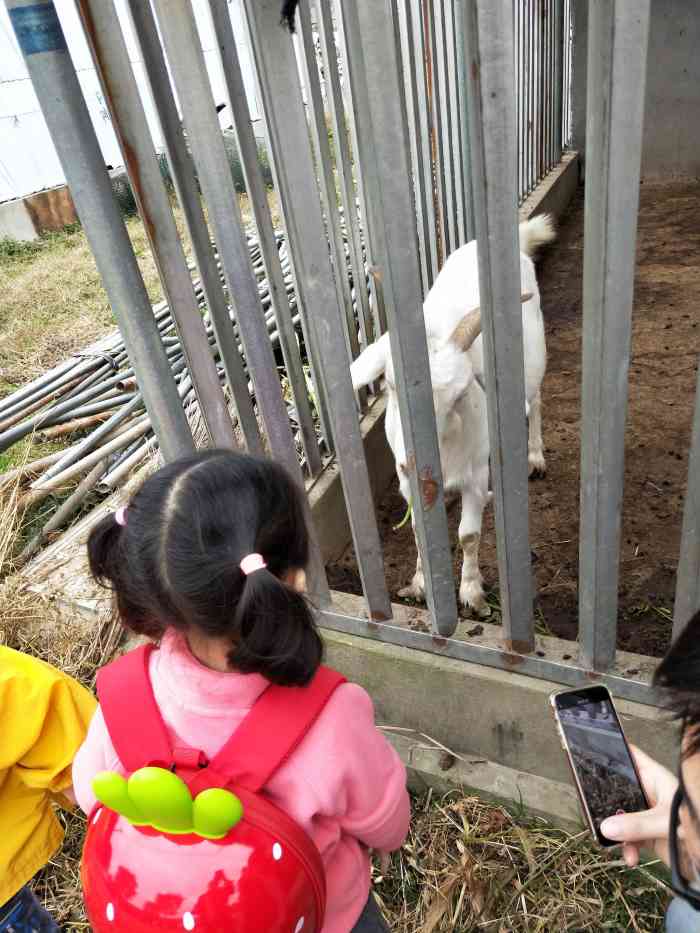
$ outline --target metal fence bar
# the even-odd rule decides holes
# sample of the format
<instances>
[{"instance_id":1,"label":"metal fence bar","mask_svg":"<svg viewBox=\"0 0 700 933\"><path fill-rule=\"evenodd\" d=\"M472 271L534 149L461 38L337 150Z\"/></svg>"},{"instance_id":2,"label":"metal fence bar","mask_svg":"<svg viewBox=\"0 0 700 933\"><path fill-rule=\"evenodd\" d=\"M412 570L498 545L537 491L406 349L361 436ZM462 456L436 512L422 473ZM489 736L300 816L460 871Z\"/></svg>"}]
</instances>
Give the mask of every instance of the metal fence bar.
<instances>
[{"instance_id":1,"label":"metal fence bar","mask_svg":"<svg viewBox=\"0 0 700 933\"><path fill-rule=\"evenodd\" d=\"M324 207L338 303L344 309L346 325L344 330L348 354L348 364L359 355L360 347L347 271L347 262L336 188L336 182L326 124L324 104L312 32L311 13L307 4L302 4L299 10L303 51L300 61L308 99L307 111L316 160L316 173L319 180ZM326 60L326 91L330 91L328 77L329 66ZM352 224L352 215L347 221Z\"/></svg>"},{"instance_id":2,"label":"metal fence bar","mask_svg":"<svg viewBox=\"0 0 700 933\"><path fill-rule=\"evenodd\" d=\"M455 107L457 118L458 145L456 171L459 176L462 199L461 209L462 217L462 230L463 242L467 243L472 238L470 228L471 221L470 212L471 185L469 167L469 146L464 144L466 139L464 126L466 111L464 105L464 38L461 27L462 17L460 6L460 0L452 0L452 30L454 37L455 75L455 84L456 88Z\"/></svg>"},{"instance_id":3,"label":"metal fence bar","mask_svg":"<svg viewBox=\"0 0 700 933\"><path fill-rule=\"evenodd\" d=\"M30 0L6 0L7 9L35 91L92 250L111 305L116 317L154 429L166 461L195 450L194 444L148 297L125 226L116 203L99 145L53 2L37 5Z\"/></svg>"},{"instance_id":4,"label":"metal fence bar","mask_svg":"<svg viewBox=\"0 0 700 933\"><path fill-rule=\"evenodd\" d=\"M573 13L571 4L571 0L565 0L564 27L566 31L566 43L564 47L566 51L566 60L564 96L564 119L565 123L564 142L565 146L570 146L572 133L571 124L571 102L572 86L571 81L573 64L572 66L573 50L572 45Z\"/></svg>"},{"instance_id":5,"label":"metal fence bar","mask_svg":"<svg viewBox=\"0 0 700 933\"><path fill-rule=\"evenodd\" d=\"M602 672L612 665L615 655L619 558L620 519L624 474L624 445L635 263L635 236L637 220L650 0L616 0L607 4L589 5L587 174L584 232L582 428L581 433L581 506L579 596L579 639L585 665Z\"/></svg>"},{"instance_id":6,"label":"metal fence bar","mask_svg":"<svg viewBox=\"0 0 700 933\"><path fill-rule=\"evenodd\" d=\"M438 92L438 97L441 152L440 167L443 180L448 219L447 256L456 249L458 244L456 203L452 146L452 104L447 69L447 49L443 0L434 0L433 5L434 43L434 72L436 79L435 85Z\"/></svg>"},{"instance_id":7,"label":"metal fence bar","mask_svg":"<svg viewBox=\"0 0 700 933\"><path fill-rule=\"evenodd\" d=\"M677 575L674 608L673 639L678 637L692 617L700 608L700 374L699 372L696 390L695 406L685 499L679 561Z\"/></svg>"},{"instance_id":8,"label":"metal fence bar","mask_svg":"<svg viewBox=\"0 0 700 933\"><path fill-rule=\"evenodd\" d=\"M431 246L432 234L430 220L430 205L432 201L432 184L426 185L426 168L424 159L420 110L422 103L419 99L416 52L413 36L413 15L410 0L400 0L397 8L398 14L407 111L413 180L420 250L421 274L424 296L429 290L433 282Z\"/></svg>"},{"instance_id":9,"label":"metal fence bar","mask_svg":"<svg viewBox=\"0 0 700 933\"><path fill-rule=\"evenodd\" d=\"M454 245L455 249L466 242L463 188L463 178L461 170L461 141L459 99L457 88L456 41L454 25L455 0L443 0L443 16L446 50L446 68L448 84L448 98L450 102L450 137L451 165L454 193L455 228Z\"/></svg>"},{"instance_id":10,"label":"metal fence bar","mask_svg":"<svg viewBox=\"0 0 700 933\"><path fill-rule=\"evenodd\" d=\"M429 128L432 151L432 160L438 207L436 213L439 217L438 243L439 269L451 252L451 236L449 202L444 166L445 162L443 147L443 115L440 77L436 66L438 50L436 23L436 12L433 0L423 0L423 20L426 70L430 121Z\"/></svg>"},{"instance_id":11,"label":"metal fence bar","mask_svg":"<svg viewBox=\"0 0 700 933\"><path fill-rule=\"evenodd\" d=\"M151 6L139 0L127 0L136 39L140 47L151 94L162 130L170 171L189 234L221 360L238 420L248 451L255 455L262 455L263 448L241 356L237 344L211 243L211 238L201 206L198 187L171 87L164 56Z\"/></svg>"},{"instance_id":12,"label":"metal fence bar","mask_svg":"<svg viewBox=\"0 0 700 933\"><path fill-rule=\"evenodd\" d=\"M470 97L468 89L468 83L471 66L467 59L467 51L469 44L466 34L468 23L465 14L465 5L468 0L455 0L458 65L459 104L461 113L462 151L461 167L463 178L463 185L465 204L465 231L467 242L476 237L475 228L474 203L471 156L469 102Z\"/></svg>"},{"instance_id":13,"label":"metal fence bar","mask_svg":"<svg viewBox=\"0 0 700 933\"><path fill-rule=\"evenodd\" d=\"M527 124L526 128L527 142L527 177L526 194L530 193L534 185L533 155L534 151L534 40L533 6L538 0L526 0L527 6L527 32L528 66L526 79L527 95Z\"/></svg>"},{"instance_id":14,"label":"metal fence bar","mask_svg":"<svg viewBox=\"0 0 700 933\"><path fill-rule=\"evenodd\" d=\"M522 191L523 187L522 178L523 140L522 100L524 91L524 84L521 71L522 65L521 18L521 3L517 0L513 0L514 31L515 77L516 111L517 168L517 187L519 202L522 198Z\"/></svg>"},{"instance_id":15,"label":"metal fence bar","mask_svg":"<svg viewBox=\"0 0 700 933\"><path fill-rule=\"evenodd\" d=\"M368 346L375 338L373 323L370 315L360 232L352 170L352 156L349 145L338 66L332 12L327 3L319 2L315 7L326 67L326 93L332 124L336 155L336 170L345 220L351 265L357 314L363 346ZM302 25L308 17L308 9L302 4L299 9ZM344 268L345 277L347 282L347 273Z\"/></svg>"},{"instance_id":16,"label":"metal fence bar","mask_svg":"<svg viewBox=\"0 0 700 933\"><path fill-rule=\"evenodd\" d=\"M272 154L277 167L279 191L291 242L300 246L295 262L299 279L304 282L305 313L320 345L324 348L324 381L337 444L337 454L357 559L370 617L377 620L390 618L392 610L385 583L381 544L374 511L372 495L348 364L342 310L338 304L329 257L313 160L292 41L279 22L278 0L244 0L262 102L266 118ZM285 152L294 152L294 159L284 157Z\"/></svg>"},{"instance_id":17,"label":"metal fence bar","mask_svg":"<svg viewBox=\"0 0 700 933\"><path fill-rule=\"evenodd\" d=\"M303 479L295 448L287 411L282 397L276 364L260 303L257 284L250 262L249 252L232 177L219 125L194 16L188 0L154 0L155 10L203 192L207 205L230 298L236 310L236 318L259 409L273 456L285 465L293 477L303 486ZM312 593L325 604L329 598L328 584L318 549L314 547L309 568L309 582Z\"/></svg>"},{"instance_id":18,"label":"metal fence bar","mask_svg":"<svg viewBox=\"0 0 700 933\"><path fill-rule=\"evenodd\" d=\"M501 644L477 644L452 638L437 639L430 633L416 630L396 624L369 624L362 620L333 611L325 611L320 614L319 622L323 628L368 638L381 643L404 647L458 660L487 666L496 669L526 675L572 687L590 684L590 672L581 663L569 662L565 663L532 654L524 655L504 651ZM607 685L613 694L619 698L639 702L651 706L659 706L659 693L647 682L617 673L602 673L596 680Z\"/></svg>"},{"instance_id":19,"label":"metal fence bar","mask_svg":"<svg viewBox=\"0 0 700 933\"><path fill-rule=\"evenodd\" d=\"M371 151L364 154L363 165L374 162L370 172L375 187L368 191L382 239L379 251L389 318L391 349L397 380L398 397L416 530L425 579L425 589L434 632L444 636L453 633L457 622L457 608L442 484L442 478L421 298L420 264L411 195L411 178L408 158L407 131L400 94L400 63L395 40L397 27L390 0L342 0L344 20L356 19L355 37L359 45L350 47L350 55L364 61L369 97L371 123L374 131Z\"/></svg>"},{"instance_id":20,"label":"metal fence bar","mask_svg":"<svg viewBox=\"0 0 700 933\"><path fill-rule=\"evenodd\" d=\"M545 8L546 0L539 0L537 20L537 55L536 62L537 94L537 107L538 113L536 142L537 140L537 156L536 185L541 180L544 174L544 136L545 104L546 104L544 83L545 69L544 49L545 45Z\"/></svg>"},{"instance_id":21,"label":"metal fence bar","mask_svg":"<svg viewBox=\"0 0 700 933\"><path fill-rule=\"evenodd\" d=\"M541 178L546 174L549 157L548 137L549 133L549 96L548 92L549 70L549 32L548 28L549 20L549 0L542 0L542 64L541 69L542 111L542 135L541 139L542 153Z\"/></svg>"},{"instance_id":22,"label":"metal fence bar","mask_svg":"<svg viewBox=\"0 0 700 933\"><path fill-rule=\"evenodd\" d=\"M475 64L471 93L472 158L477 226L480 295L493 489L494 493L500 596L505 642L513 650L525 652L533 650L532 588L529 540L527 451L522 324L520 305L520 273L515 160L515 113L513 67L513 22L511 5L493 4L488 0L469 0L467 7L470 40L476 40L469 57Z\"/></svg>"},{"instance_id":23,"label":"metal fence bar","mask_svg":"<svg viewBox=\"0 0 700 933\"><path fill-rule=\"evenodd\" d=\"M366 168L360 162L361 149L360 138L365 146L371 138L371 128L368 121L368 108L366 104L368 93L364 73L348 55L348 42L345 25L340 12L339 0L335 0L333 8L335 25L338 31L346 77L345 86L345 113L350 135L353 158L354 176L360 211L360 218L364 239L366 263L367 269L371 270L374 265L375 246L371 215L367 201L365 180ZM372 312L375 334L378 336L386 331L386 316L381 285L373 274L369 275Z\"/></svg>"},{"instance_id":24,"label":"metal fence bar","mask_svg":"<svg viewBox=\"0 0 700 933\"><path fill-rule=\"evenodd\" d=\"M422 0L406 0L407 25L411 27L408 32L407 39L410 47L412 38L413 67L416 80L416 92L419 126L417 144L422 154L422 158L426 212L427 216L429 260L430 271L426 291L431 287L438 274L441 260L439 250L440 228L439 211L436 196L432 147L430 90L427 82L426 49L423 31L423 21Z\"/></svg>"},{"instance_id":25,"label":"metal fence bar","mask_svg":"<svg viewBox=\"0 0 700 933\"><path fill-rule=\"evenodd\" d=\"M301 439L309 474L314 476L321 472L322 464L294 323L293 316L267 198L267 192L258 157L258 147L254 132L228 5L209 1L209 8L222 67L222 74L232 116L243 175L257 230L261 254L265 270L287 376L294 401Z\"/></svg>"},{"instance_id":26,"label":"metal fence bar","mask_svg":"<svg viewBox=\"0 0 700 933\"><path fill-rule=\"evenodd\" d=\"M214 446L237 448L232 421L224 396L180 240L136 81L132 71L126 45L113 4L102 0L77 0L77 7L128 173L133 193L144 225L183 350L205 425Z\"/></svg>"},{"instance_id":27,"label":"metal fence bar","mask_svg":"<svg viewBox=\"0 0 700 933\"><path fill-rule=\"evenodd\" d=\"M553 107L554 137L554 164L558 163L562 156L562 114L564 50L564 0L554 0L555 16L554 30L555 36L554 47L555 53L554 94Z\"/></svg>"}]
</instances>

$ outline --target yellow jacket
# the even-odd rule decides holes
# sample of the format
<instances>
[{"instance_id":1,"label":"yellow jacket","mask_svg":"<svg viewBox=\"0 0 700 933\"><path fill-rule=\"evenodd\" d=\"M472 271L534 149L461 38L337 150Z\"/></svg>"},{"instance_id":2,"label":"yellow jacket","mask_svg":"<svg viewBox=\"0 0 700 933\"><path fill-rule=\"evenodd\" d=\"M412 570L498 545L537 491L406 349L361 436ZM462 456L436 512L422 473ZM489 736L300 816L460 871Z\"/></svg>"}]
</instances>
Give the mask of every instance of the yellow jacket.
<instances>
[{"instance_id":1,"label":"yellow jacket","mask_svg":"<svg viewBox=\"0 0 700 933\"><path fill-rule=\"evenodd\" d=\"M43 867L59 846L63 838L63 830L53 811L50 799L71 787L71 763L85 736L97 703L89 692L71 678L42 661L5 647L0 647L0 905L4 904Z\"/></svg>"}]
</instances>

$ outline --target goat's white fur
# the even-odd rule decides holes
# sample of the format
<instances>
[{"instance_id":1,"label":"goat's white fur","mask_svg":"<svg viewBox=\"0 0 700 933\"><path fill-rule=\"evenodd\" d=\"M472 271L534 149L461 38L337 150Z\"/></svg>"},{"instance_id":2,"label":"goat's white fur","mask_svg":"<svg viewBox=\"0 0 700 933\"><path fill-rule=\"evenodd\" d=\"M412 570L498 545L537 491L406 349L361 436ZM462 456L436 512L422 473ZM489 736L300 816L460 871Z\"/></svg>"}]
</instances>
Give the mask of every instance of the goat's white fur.
<instances>
[{"instance_id":1,"label":"goat's white fur","mask_svg":"<svg viewBox=\"0 0 700 933\"><path fill-rule=\"evenodd\" d=\"M457 249L448 259L423 304L433 395L445 490L460 492L462 503L459 538L463 553L459 601L482 615L488 615L478 561L483 508L488 501L489 447L485 393L482 388L484 371L482 341L480 332L466 352L452 339L460 322L480 305L476 240ZM522 308L526 404L529 417L528 458L530 474L545 472L541 427L541 405L540 388L546 366L545 335L538 288L532 256L538 247L553 240L555 235L550 216L541 215L519 225L521 289L524 294ZM400 420L388 334L366 348L350 367L355 390L376 381L384 372L387 388L386 435L394 456L402 495L408 503L410 496L405 450ZM422 600L425 592L421 560L419 553L412 583L398 594Z\"/></svg>"}]
</instances>

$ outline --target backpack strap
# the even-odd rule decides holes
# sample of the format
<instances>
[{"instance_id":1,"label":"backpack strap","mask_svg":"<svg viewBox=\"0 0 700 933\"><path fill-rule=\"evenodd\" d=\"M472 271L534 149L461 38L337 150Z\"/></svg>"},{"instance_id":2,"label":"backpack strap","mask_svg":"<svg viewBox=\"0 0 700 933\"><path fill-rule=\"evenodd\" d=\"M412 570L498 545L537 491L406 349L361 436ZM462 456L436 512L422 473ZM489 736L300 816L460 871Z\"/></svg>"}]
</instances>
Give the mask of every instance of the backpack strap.
<instances>
[{"instance_id":1,"label":"backpack strap","mask_svg":"<svg viewBox=\"0 0 700 933\"><path fill-rule=\"evenodd\" d=\"M180 749L172 747L166 727L155 699L149 675L149 662L154 646L148 643L125 654L99 671L97 678L97 691L103 716L113 745L119 759L127 771L131 773L147 765L156 765L170 769L173 765L195 768L205 760L203 754L195 749Z\"/></svg>"},{"instance_id":2,"label":"backpack strap","mask_svg":"<svg viewBox=\"0 0 700 933\"><path fill-rule=\"evenodd\" d=\"M222 785L217 778L223 776L230 783L254 792L260 791L296 748L318 718L336 688L345 682L345 678L334 670L321 666L310 684L304 687L283 687L272 685L266 689L234 733L205 769L189 784L193 792L215 783Z\"/></svg>"}]
</instances>

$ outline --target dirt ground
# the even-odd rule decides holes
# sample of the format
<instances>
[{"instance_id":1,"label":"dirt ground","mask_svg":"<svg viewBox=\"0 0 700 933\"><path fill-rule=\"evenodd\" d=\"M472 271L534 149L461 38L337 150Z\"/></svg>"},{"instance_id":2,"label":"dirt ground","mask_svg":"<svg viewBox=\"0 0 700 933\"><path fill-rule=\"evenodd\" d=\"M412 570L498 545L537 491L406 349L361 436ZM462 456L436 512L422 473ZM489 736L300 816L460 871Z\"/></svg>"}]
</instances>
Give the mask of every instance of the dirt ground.
<instances>
[{"instance_id":1,"label":"dirt ground","mask_svg":"<svg viewBox=\"0 0 700 933\"><path fill-rule=\"evenodd\" d=\"M669 640L698 359L700 310L700 185L642 186L641 195L627 429L619 599L618 646L623 649L653 655L663 654ZM577 604L581 373L581 303L583 260L583 193L581 189L560 225L558 240L542 257L537 267L547 334L548 368L543 387L543 429L548 469L547 478L530 483L530 536L537 590L536 607L540 630L574 640L577 633ZM378 509L388 583L393 600L414 572L415 552L410 523L397 532L391 531L406 511L395 482ZM492 592L491 602L497 607L497 567L492 508L485 512L480 564L486 585ZM329 568L331 586L341 591L362 593L351 548L341 561ZM456 541L460 506L457 500L447 507L452 540ZM459 555L455 553L455 581L459 580Z\"/></svg>"}]
</instances>

